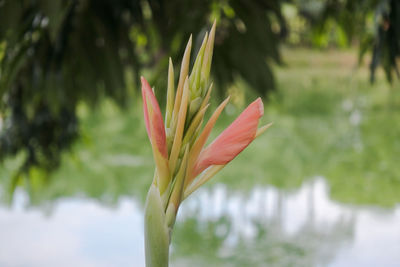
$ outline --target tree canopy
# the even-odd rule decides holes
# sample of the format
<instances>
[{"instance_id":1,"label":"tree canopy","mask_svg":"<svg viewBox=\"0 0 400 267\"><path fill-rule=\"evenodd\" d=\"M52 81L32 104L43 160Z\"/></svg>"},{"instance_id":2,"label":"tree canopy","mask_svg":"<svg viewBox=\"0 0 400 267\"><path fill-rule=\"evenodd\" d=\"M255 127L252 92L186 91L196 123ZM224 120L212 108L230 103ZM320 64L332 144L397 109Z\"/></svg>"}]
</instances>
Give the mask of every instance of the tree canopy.
<instances>
[{"instance_id":1,"label":"tree canopy","mask_svg":"<svg viewBox=\"0 0 400 267\"><path fill-rule=\"evenodd\" d=\"M217 1L213 0L199 1L173 1L151 0L144 1L120 0L116 1L100 0L39 0L27 1L21 0L9 1L0 1L0 84L1 114L5 121L0 137L0 151L2 157L23 151L27 153L25 169L34 164L50 169L58 165L60 152L66 148L78 134L77 104L83 101L93 106L104 97L110 97L123 106L130 101L131 91L137 88L139 74L147 72L152 85L161 89L165 87L168 57L180 58L190 33L195 33L194 39L198 46L205 31L215 18L218 22L218 28L213 69L214 79L223 95L223 89L237 77L241 77L263 96L275 87L269 60L279 62L278 42L280 33L272 30L272 23L283 23L279 1Z\"/></svg>"}]
</instances>

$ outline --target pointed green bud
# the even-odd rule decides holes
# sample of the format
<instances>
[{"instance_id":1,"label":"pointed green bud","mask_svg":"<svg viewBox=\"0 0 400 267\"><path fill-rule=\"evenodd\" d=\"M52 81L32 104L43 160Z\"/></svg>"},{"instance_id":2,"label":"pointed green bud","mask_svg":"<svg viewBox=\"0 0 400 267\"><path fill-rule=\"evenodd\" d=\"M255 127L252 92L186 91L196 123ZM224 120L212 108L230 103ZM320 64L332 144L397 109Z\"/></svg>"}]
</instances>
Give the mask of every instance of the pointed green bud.
<instances>
[{"instance_id":1,"label":"pointed green bud","mask_svg":"<svg viewBox=\"0 0 400 267\"><path fill-rule=\"evenodd\" d=\"M169 62L168 79L167 96L166 115L165 121L166 127L167 128L171 127L170 126L171 117L173 112L174 104L175 93L174 82L174 73L173 66L171 58L169 58Z\"/></svg>"},{"instance_id":2,"label":"pointed green bud","mask_svg":"<svg viewBox=\"0 0 400 267\"><path fill-rule=\"evenodd\" d=\"M191 122L191 121L198 111L202 103L203 99L199 96L191 101L189 105L188 117L186 123L186 128L188 127Z\"/></svg>"},{"instance_id":3,"label":"pointed green bud","mask_svg":"<svg viewBox=\"0 0 400 267\"><path fill-rule=\"evenodd\" d=\"M201 70L201 79L200 84L204 85L204 89L202 90L206 90L205 87L208 82L211 66L213 51L215 35L216 25L216 21L214 21L212 28L210 32L205 51L204 56L203 62Z\"/></svg>"},{"instance_id":4,"label":"pointed green bud","mask_svg":"<svg viewBox=\"0 0 400 267\"><path fill-rule=\"evenodd\" d=\"M201 109L209 103L209 101L211 94L213 86L213 85L212 81L210 85L208 88L204 93L205 94L203 100L203 101L200 108Z\"/></svg>"},{"instance_id":5,"label":"pointed green bud","mask_svg":"<svg viewBox=\"0 0 400 267\"><path fill-rule=\"evenodd\" d=\"M185 145L192 141L195 133L196 131L202 123L204 116L204 115L206 111L209 106L209 104L203 108L199 110L193 119L188 129L185 134L182 144Z\"/></svg>"},{"instance_id":6,"label":"pointed green bud","mask_svg":"<svg viewBox=\"0 0 400 267\"><path fill-rule=\"evenodd\" d=\"M180 75L177 89L175 99L173 115L173 126L176 126L175 122L176 123L178 119L178 114L180 107L182 99L182 96L184 88L185 79L187 78L189 70L190 58L191 49L192 45L192 35L191 35L185 50L181 65Z\"/></svg>"},{"instance_id":7,"label":"pointed green bud","mask_svg":"<svg viewBox=\"0 0 400 267\"><path fill-rule=\"evenodd\" d=\"M189 111L191 114L195 114L199 109L200 105L201 106L203 99L200 97L198 97L194 99L190 102Z\"/></svg>"},{"instance_id":8,"label":"pointed green bud","mask_svg":"<svg viewBox=\"0 0 400 267\"><path fill-rule=\"evenodd\" d=\"M188 107L188 100L190 96L190 91L188 77L186 77L184 85L184 88L182 98L182 102L180 103L180 107L177 119L176 129L169 159L169 165L172 176L175 172L176 166L176 162L178 158L180 150L183 137L184 129L186 118Z\"/></svg>"},{"instance_id":9,"label":"pointed green bud","mask_svg":"<svg viewBox=\"0 0 400 267\"><path fill-rule=\"evenodd\" d=\"M201 92L199 87L200 83L201 70L203 62L203 58L207 43L208 38L208 34L206 31L206 33L201 46L199 50L193 67L191 73L189 80L190 80L190 84L192 91L193 98L200 96Z\"/></svg>"}]
</instances>

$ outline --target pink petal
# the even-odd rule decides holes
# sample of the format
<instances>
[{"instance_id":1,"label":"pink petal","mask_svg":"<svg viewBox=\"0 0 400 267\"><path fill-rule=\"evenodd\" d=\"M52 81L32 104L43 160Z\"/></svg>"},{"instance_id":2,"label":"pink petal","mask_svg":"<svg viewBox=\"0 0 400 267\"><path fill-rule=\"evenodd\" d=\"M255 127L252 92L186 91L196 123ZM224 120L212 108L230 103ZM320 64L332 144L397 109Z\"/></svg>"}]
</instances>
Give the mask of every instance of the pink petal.
<instances>
[{"instance_id":1,"label":"pink petal","mask_svg":"<svg viewBox=\"0 0 400 267\"><path fill-rule=\"evenodd\" d=\"M207 147L201 152L196 162L192 175L194 177L201 173L205 169L212 165L224 165L228 163L232 160L254 140L257 130L259 120L263 113L263 104L260 98L258 98L246 108L234 122L227 128Z\"/></svg>"},{"instance_id":2,"label":"pink petal","mask_svg":"<svg viewBox=\"0 0 400 267\"><path fill-rule=\"evenodd\" d=\"M163 121L161 112L156 98L150 86L144 77L141 77L142 87L143 107L145 123L147 132L150 140L152 140L152 134L155 141L155 145L156 145L158 151L167 159L167 152L166 135ZM149 107L153 111L149 115Z\"/></svg>"}]
</instances>

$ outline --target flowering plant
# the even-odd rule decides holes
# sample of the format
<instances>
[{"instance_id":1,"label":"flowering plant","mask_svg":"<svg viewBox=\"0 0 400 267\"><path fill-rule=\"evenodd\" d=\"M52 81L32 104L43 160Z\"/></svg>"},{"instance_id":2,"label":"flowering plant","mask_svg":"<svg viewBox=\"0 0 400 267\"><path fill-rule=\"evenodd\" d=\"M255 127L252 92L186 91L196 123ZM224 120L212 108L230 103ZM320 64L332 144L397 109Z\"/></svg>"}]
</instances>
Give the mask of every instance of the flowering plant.
<instances>
[{"instance_id":1,"label":"flowering plant","mask_svg":"<svg viewBox=\"0 0 400 267\"><path fill-rule=\"evenodd\" d=\"M146 128L151 144L156 168L153 181L148 193L145 206L145 244L146 266L151 267L168 266L169 248L172 231L180 204L192 193L211 178L232 160L258 136L266 130L271 124L258 128L259 120L263 114L263 104L260 98L251 103L230 126L223 131L210 145L204 146L217 119L229 101L229 97L219 105L203 128L202 126L205 113L208 108L212 87L209 83L209 79L216 26L214 21L210 34L206 33L189 76L189 65L192 42L192 38L190 37L183 56L178 84L175 91L174 72L171 58L169 62L167 98L165 124L156 98L150 86L145 78L141 77L144 116Z\"/></svg>"}]
</instances>

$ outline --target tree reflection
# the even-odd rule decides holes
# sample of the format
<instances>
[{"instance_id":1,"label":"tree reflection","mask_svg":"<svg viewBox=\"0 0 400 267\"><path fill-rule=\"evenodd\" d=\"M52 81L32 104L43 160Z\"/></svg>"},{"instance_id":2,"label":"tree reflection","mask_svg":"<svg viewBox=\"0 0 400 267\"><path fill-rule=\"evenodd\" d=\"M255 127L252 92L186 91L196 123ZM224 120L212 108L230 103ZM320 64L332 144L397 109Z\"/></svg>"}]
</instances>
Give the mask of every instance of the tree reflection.
<instances>
[{"instance_id":1,"label":"tree reflection","mask_svg":"<svg viewBox=\"0 0 400 267\"><path fill-rule=\"evenodd\" d=\"M325 265L334 259L337 252L352 240L355 217L352 211L344 209L332 217L325 210L316 207L315 193L322 194L322 198L327 198L325 190L321 185L322 181L317 179L319 186L315 187L313 182L304 186L294 193L290 193L269 188L253 191L250 197L237 194L228 194L220 187L213 191L204 192L184 208L182 221L178 223L174 234L172 255L174 266L185 266L189 263L200 266L308 266ZM301 213L306 215L302 218L298 218L290 212L297 209Z\"/></svg>"}]
</instances>

